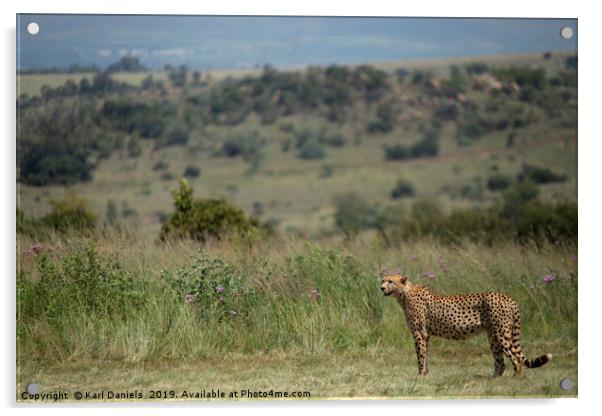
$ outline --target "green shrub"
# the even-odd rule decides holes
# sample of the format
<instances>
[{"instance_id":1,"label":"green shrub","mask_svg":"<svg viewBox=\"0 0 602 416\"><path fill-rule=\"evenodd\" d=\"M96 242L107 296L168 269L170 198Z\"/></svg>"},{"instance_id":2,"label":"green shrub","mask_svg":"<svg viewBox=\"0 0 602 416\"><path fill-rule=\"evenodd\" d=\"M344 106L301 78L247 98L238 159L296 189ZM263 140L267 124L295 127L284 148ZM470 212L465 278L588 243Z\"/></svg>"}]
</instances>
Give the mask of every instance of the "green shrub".
<instances>
[{"instance_id":1,"label":"green shrub","mask_svg":"<svg viewBox=\"0 0 602 416\"><path fill-rule=\"evenodd\" d=\"M452 121L457 119L460 113L459 107L454 103L443 103L436 108L434 113L434 117L444 121Z\"/></svg>"},{"instance_id":2,"label":"green shrub","mask_svg":"<svg viewBox=\"0 0 602 416\"><path fill-rule=\"evenodd\" d=\"M176 127L167 132L164 142L165 146L180 145L184 145L188 142L189 138L189 133L182 128Z\"/></svg>"},{"instance_id":3,"label":"green shrub","mask_svg":"<svg viewBox=\"0 0 602 416\"><path fill-rule=\"evenodd\" d=\"M419 85L424 84L431 80L434 76L432 72L428 71L420 70L414 70L412 76L411 83L415 85Z\"/></svg>"},{"instance_id":4,"label":"green shrub","mask_svg":"<svg viewBox=\"0 0 602 416\"><path fill-rule=\"evenodd\" d=\"M197 166L188 165L185 169L184 174L183 172L184 177L188 177L193 178L198 177L200 174L200 168L196 167Z\"/></svg>"},{"instance_id":5,"label":"green shrub","mask_svg":"<svg viewBox=\"0 0 602 416\"><path fill-rule=\"evenodd\" d=\"M547 81L545 69L541 68L532 68L528 66L511 66L506 68L497 68L492 71L495 77L502 81L515 82L518 86L523 87L529 86L539 90L543 89L547 85Z\"/></svg>"},{"instance_id":6,"label":"green shrub","mask_svg":"<svg viewBox=\"0 0 602 416\"><path fill-rule=\"evenodd\" d=\"M356 194L352 193L346 193L348 194L336 195L333 201L335 208L335 223L338 228L349 237L358 233L361 229L366 227L370 209L368 202Z\"/></svg>"},{"instance_id":7,"label":"green shrub","mask_svg":"<svg viewBox=\"0 0 602 416\"><path fill-rule=\"evenodd\" d=\"M483 62L471 62L473 63L468 63L464 65L465 69L468 74L475 75L486 73L490 70L487 64Z\"/></svg>"},{"instance_id":8,"label":"green shrub","mask_svg":"<svg viewBox=\"0 0 602 416\"><path fill-rule=\"evenodd\" d=\"M412 145L409 150L412 157L414 158L433 157L437 156L439 149L439 134L438 129L434 128L426 131L422 139Z\"/></svg>"},{"instance_id":9,"label":"green shrub","mask_svg":"<svg viewBox=\"0 0 602 416\"><path fill-rule=\"evenodd\" d=\"M161 228L160 237L162 241L171 238L181 238L185 237L201 241L205 241L208 237L220 238L227 234L234 233L240 235L245 235L257 229L258 224L256 220L246 218L242 210L235 207L224 199L193 199L193 191L185 179L181 179L179 188L172 193L176 212L171 213Z\"/></svg>"},{"instance_id":10,"label":"green shrub","mask_svg":"<svg viewBox=\"0 0 602 416\"><path fill-rule=\"evenodd\" d=\"M515 220L516 238L520 241L527 241L531 240L538 241L546 240L554 243L561 242L576 242L578 235L578 212L576 204L568 203L546 204L535 201L520 205L518 214Z\"/></svg>"},{"instance_id":11,"label":"green shrub","mask_svg":"<svg viewBox=\"0 0 602 416\"><path fill-rule=\"evenodd\" d=\"M472 200L483 200L483 189L482 184L480 178L475 178L471 183L465 184L461 186L460 192L460 196L465 199Z\"/></svg>"},{"instance_id":12,"label":"green shrub","mask_svg":"<svg viewBox=\"0 0 602 416\"><path fill-rule=\"evenodd\" d=\"M158 162L154 164L152 168L154 172L155 171L158 171L167 169L169 166L170 165L163 160L159 160Z\"/></svg>"},{"instance_id":13,"label":"green shrub","mask_svg":"<svg viewBox=\"0 0 602 416\"><path fill-rule=\"evenodd\" d=\"M166 270L162 271L161 276L162 281L171 292L176 302L185 302L194 309L197 317L203 321L215 323L215 320L245 316L249 311L248 305L253 303L255 296L255 289L244 284L245 280L237 274L232 266L219 258L211 257L201 251L199 255L193 258L191 267L181 267L172 272Z\"/></svg>"},{"instance_id":14,"label":"green shrub","mask_svg":"<svg viewBox=\"0 0 602 416\"><path fill-rule=\"evenodd\" d=\"M319 136L318 142L321 144L327 145L333 147L341 147L345 146L346 142L345 138L342 134L338 133L334 133L332 134L323 134Z\"/></svg>"},{"instance_id":15,"label":"green shrub","mask_svg":"<svg viewBox=\"0 0 602 416\"><path fill-rule=\"evenodd\" d=\"M116 202L112 199L111 199L107 201L106 211L105 215L107 224L111 226L116 226L118 222L118 210Z\"/></svg>"},{"instance_id":16,"label":"green shrub","mask_svg":"<svg viewBox=\"0 0 602 416\"><path fill-rule=\"evenodd\" d=\"M393 130L394 126L394 122L397 111L394 101L390 101L385 103L380 104L377 108L376 113L377 118L368 124L368 131L372 133L376 132L379 133L387 133Z\"/></svg>"},{"instance_id":17,"label":"green shrub","mask_svg":"<svg viewBox=\"0 0 602 416\"><path fill-rule=\"evenodd\" d=\"M280 132L281 131L287 133L293 133L295 130L295 126L293 123L289 122L285 122L279 125Z\"/></svg>"},{"instance_id":18,"label":"green shrub","mask_svg":"<svg viewBox=\"0 0 602 416\"><path fill-rule=\"evenodd\" d=\"M326 152L323 147L318 143L314 141L309 141L304 144L298 151L298 157L302 159L309 160L322 159L326 157Z\"/></svg>"},{"instance_id":19,"label":"green shrub","mask_svg":"<svg viewBox=\"0 0 602 416\"><path fill-rule=\"evenodd\" d=\"M571 57L567 57L565 60L565 67L570 70L574 70L576 71L578 67L578 58L577 56L573 56Z\"/></svg>"},{"instance_id":20,"label":"green shrub","mask_svg":"<svg viewBox=\"0 0 602 416\"><path fill-rule=\"evenodd\" d=\"M407 147L400 144L395 144L390 146L386 145L383 147L385 154L385 160L404 160L410 157L410 152Z\"/></svg>"},{"instance_id":21,"label":"green shrub","mask_svg":"<svg viewBox=\"0 0 602 416\"><path fill-rule=\"evenodd\" d=\"M263 144L263 140L259 136L257 132L253 132L247 135L238 135L229 138L224 141L220 150L215 154L218 156L222 156L232 158L240 156L245 160L251 160L261 153L261 148Z\"/></svg>"},{"instance_id":22,"label":"green shrub","mask_svg":"<svg viewBox=\"0 0 602 416\"><path fill-rule=\"evenodd\" d=\"M100 258L93 248L89 247L76 253L64 255L60 260L52 258L46 253L36 255L35 260L37 264L37 278L33 279L23 271L17 278L17 326L20 327L39 320L47 321L50 325L60 327L74 315L86 314L88 316L97 315L102 317L127 319L129 313L142 305L145 300L143 296L145 285L124 269L119 262L108 262Z\"/></svg>"},{"instance_id":23,"label":"green shrub","mask_svg":"<svg viewBox=\"0 0 602 416\"><path fill-rule=\"evenodd\" d=\"M500 206L495 205L487 208L472 208L455 210L446 214L441 208L441 204L434 200L420 200L414 203L408 215L400 208L394 209L392 214L388 212L393 207L381 210L376 223L367 225L376 227L387 244L393 244L397 242L431 237L443 243L456 244L468 240L489 245L498 242L514 240L523 243L531 241L539 244L545 241L555 243L559 242L573 244L577 242L577 205L573 203L562 203L554 204L538 202L532 184L516 182L505 192L505 202ZM366 207L365 211L370 212L371 207Z\"/></svg>"},{"instance_id":24,"label":"green shrub","mask_svg":"<svg viewBox=\"0 0 602 416\"><path fill-rule=\"evenodd\" d=\"M96 216L88 207L87 202L83 199L76 197L74 194L68 193L63 200L50 200L49 203L52 207L51 212L41 219L41 223L59 232L75 231L84 233L94 231L96 224Z\"/></svg>"},{"instance_id":25,"label":"green shrub","mask_svg":"<svg viewBox=\"0 0 602 416\"><path fill-rule=\"evenodd\" d=\"M556 174L547 168L542 168L526 164L524 164L521 174L519 175L519 179L523 180L527 179L532 181L538 184L544 184L551 183L562 182L566 181L566 176Z\"/></svg>"},{"instance_id":26,"label":"green shrub","mask_svg":"<svg viewBox=\"0 0 602 416\"><path fill-rule=\"evenodd\" d=\"M510 186L512 182L512 178L510 176L502 174L492 174L487 180L487 187L491 192L501 191L506 189Z\"/></svg>"},{"instance_id":27,"label":"green shrub","mask_svg":"<svg viewBox=\"0 0 602 416\"><path fill-rule=\"evenodd\" d=\"M405 179L399 179L391 192L391 199L396 199L408 197L413 197L415 194L415 188L413 184L409 181Z\"/></svg>"}]
</instances>

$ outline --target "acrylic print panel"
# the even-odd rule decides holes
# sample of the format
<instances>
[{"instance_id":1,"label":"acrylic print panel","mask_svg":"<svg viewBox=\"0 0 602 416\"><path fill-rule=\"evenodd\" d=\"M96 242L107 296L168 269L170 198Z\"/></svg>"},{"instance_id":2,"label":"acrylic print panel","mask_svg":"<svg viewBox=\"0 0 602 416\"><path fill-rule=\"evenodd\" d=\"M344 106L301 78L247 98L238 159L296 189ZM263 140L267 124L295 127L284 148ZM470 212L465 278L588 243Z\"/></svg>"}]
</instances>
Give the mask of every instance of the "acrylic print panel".
<instances>
[{"instance_id":1,"label":"acrylic print panel","mask_svg":"<svg viewBox=\"0 0 602 416\"><path fill-rule=\"evenodd\" d=\"M577 393L577 21L573 19L489 19L79 15L17 15L17 400L24 403L126 401L191 401L456 398L463 397L575 397Z\"/></svg>"}]
</instances>

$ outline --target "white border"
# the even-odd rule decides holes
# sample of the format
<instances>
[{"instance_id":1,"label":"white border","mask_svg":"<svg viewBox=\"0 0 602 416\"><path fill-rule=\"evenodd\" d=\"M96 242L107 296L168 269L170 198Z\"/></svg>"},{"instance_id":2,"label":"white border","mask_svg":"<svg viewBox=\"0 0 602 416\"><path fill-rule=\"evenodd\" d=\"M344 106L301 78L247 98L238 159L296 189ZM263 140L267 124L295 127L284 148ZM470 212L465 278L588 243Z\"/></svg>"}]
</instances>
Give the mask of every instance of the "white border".
<instances>
[{"instance_id":1,"label":"white border","mask_svg":"<svg viewBox=\"0 0 602 416\"><path fill-rule=\"evenodd\" d=\"M32 412L32 408L14 408L15 364L14 358L15 194L15 13L199 14L298 15L488 17L537 17L578 18L579 54L579 211L580 236L579 265L580 269L579 310L579 399L498 401L494 400L468 401L356 402L280 403L224 404L201 404L195 407L183 406L173 409L179 413L233 413L237 411L253 414L275 414L284 411L291 414L338 412L363 414L372 409L382 412L419 412L429 414L514 414L527 411L550 414L587 413L588 408L595 406L600 374L600 334L602 327L598 320L599 291L602 274L596 261L600 254L598 238L600 230L600 183L597 177L600 153L599 115L602 96L600 89L600 46L602 21L591 2L561 1L531 2L512 0L497 2L470 1L466 0L391 2L375 0L352 3L348 1L288 0L190 2L183 0L146 1L142 0L116 1L25 0L17 2L2 2L3 56L1 68L4 94L1 111L3 131L0 168L2 176L2 194L7 202L3 204L2 227L3 232L1 256L4 269L3 307L4 337L0 345L4 362L0 389L3 407L11 407L7 414ZM87 407L85 414L164 414L167 408L147 407ZM70 406L56 407L50 406L39 409L46 414L81 414L83 410Z\"/></svg>"}]
</instances>

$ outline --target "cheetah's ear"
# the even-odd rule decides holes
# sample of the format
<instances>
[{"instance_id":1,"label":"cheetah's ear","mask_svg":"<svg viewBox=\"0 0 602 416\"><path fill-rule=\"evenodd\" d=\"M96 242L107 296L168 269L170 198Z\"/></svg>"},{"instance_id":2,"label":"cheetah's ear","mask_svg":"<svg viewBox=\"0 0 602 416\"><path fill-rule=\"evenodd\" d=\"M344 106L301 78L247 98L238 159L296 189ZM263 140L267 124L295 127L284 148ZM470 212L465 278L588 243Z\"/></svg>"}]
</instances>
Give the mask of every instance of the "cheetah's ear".
<instances>
[{"instance_id":1,"label":"cheetah's ear","mask_svg":"<svg viewBox=\"0 0 602 416\"><path fill-rule=\"evenodd\" d=\"M408 281L409 277L406 275L402 275L401 278L401 283L404 284Z\"/></svg>"}]
</instances>

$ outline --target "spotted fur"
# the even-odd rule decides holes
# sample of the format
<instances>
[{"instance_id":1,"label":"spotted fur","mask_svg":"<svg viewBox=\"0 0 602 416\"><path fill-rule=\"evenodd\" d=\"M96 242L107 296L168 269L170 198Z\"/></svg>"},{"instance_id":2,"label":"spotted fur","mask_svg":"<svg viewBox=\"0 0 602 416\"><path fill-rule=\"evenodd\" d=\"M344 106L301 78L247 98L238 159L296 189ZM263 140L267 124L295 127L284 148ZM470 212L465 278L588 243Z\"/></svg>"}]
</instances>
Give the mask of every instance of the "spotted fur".
<instances>
[{"instance_id":1,"label":"spotted fur","mask_svg":"<svg viewBox=\"0 0 602 416\"><path fill-rule=\"evenodd\" d=\"M520 313L517 303L507 295L492 292L451 295L441 295L431 292L427 287L409 282L407 276L395 273L383 276L381 288L385 296L394 296L402 307L410 331L415 340L415 347L418 360L418 372L422 375L427 374L427 347L430 336L437 336L457 340L469 338L482 332L486 332L494 359L494 376L501 376L505 369L504 355L511 360L515 376L521 376L523 367L534 368L544 365L553 357L550 353L531 360L525 357L519 342L520 334Z\"/></svg>"}]
</instances>

